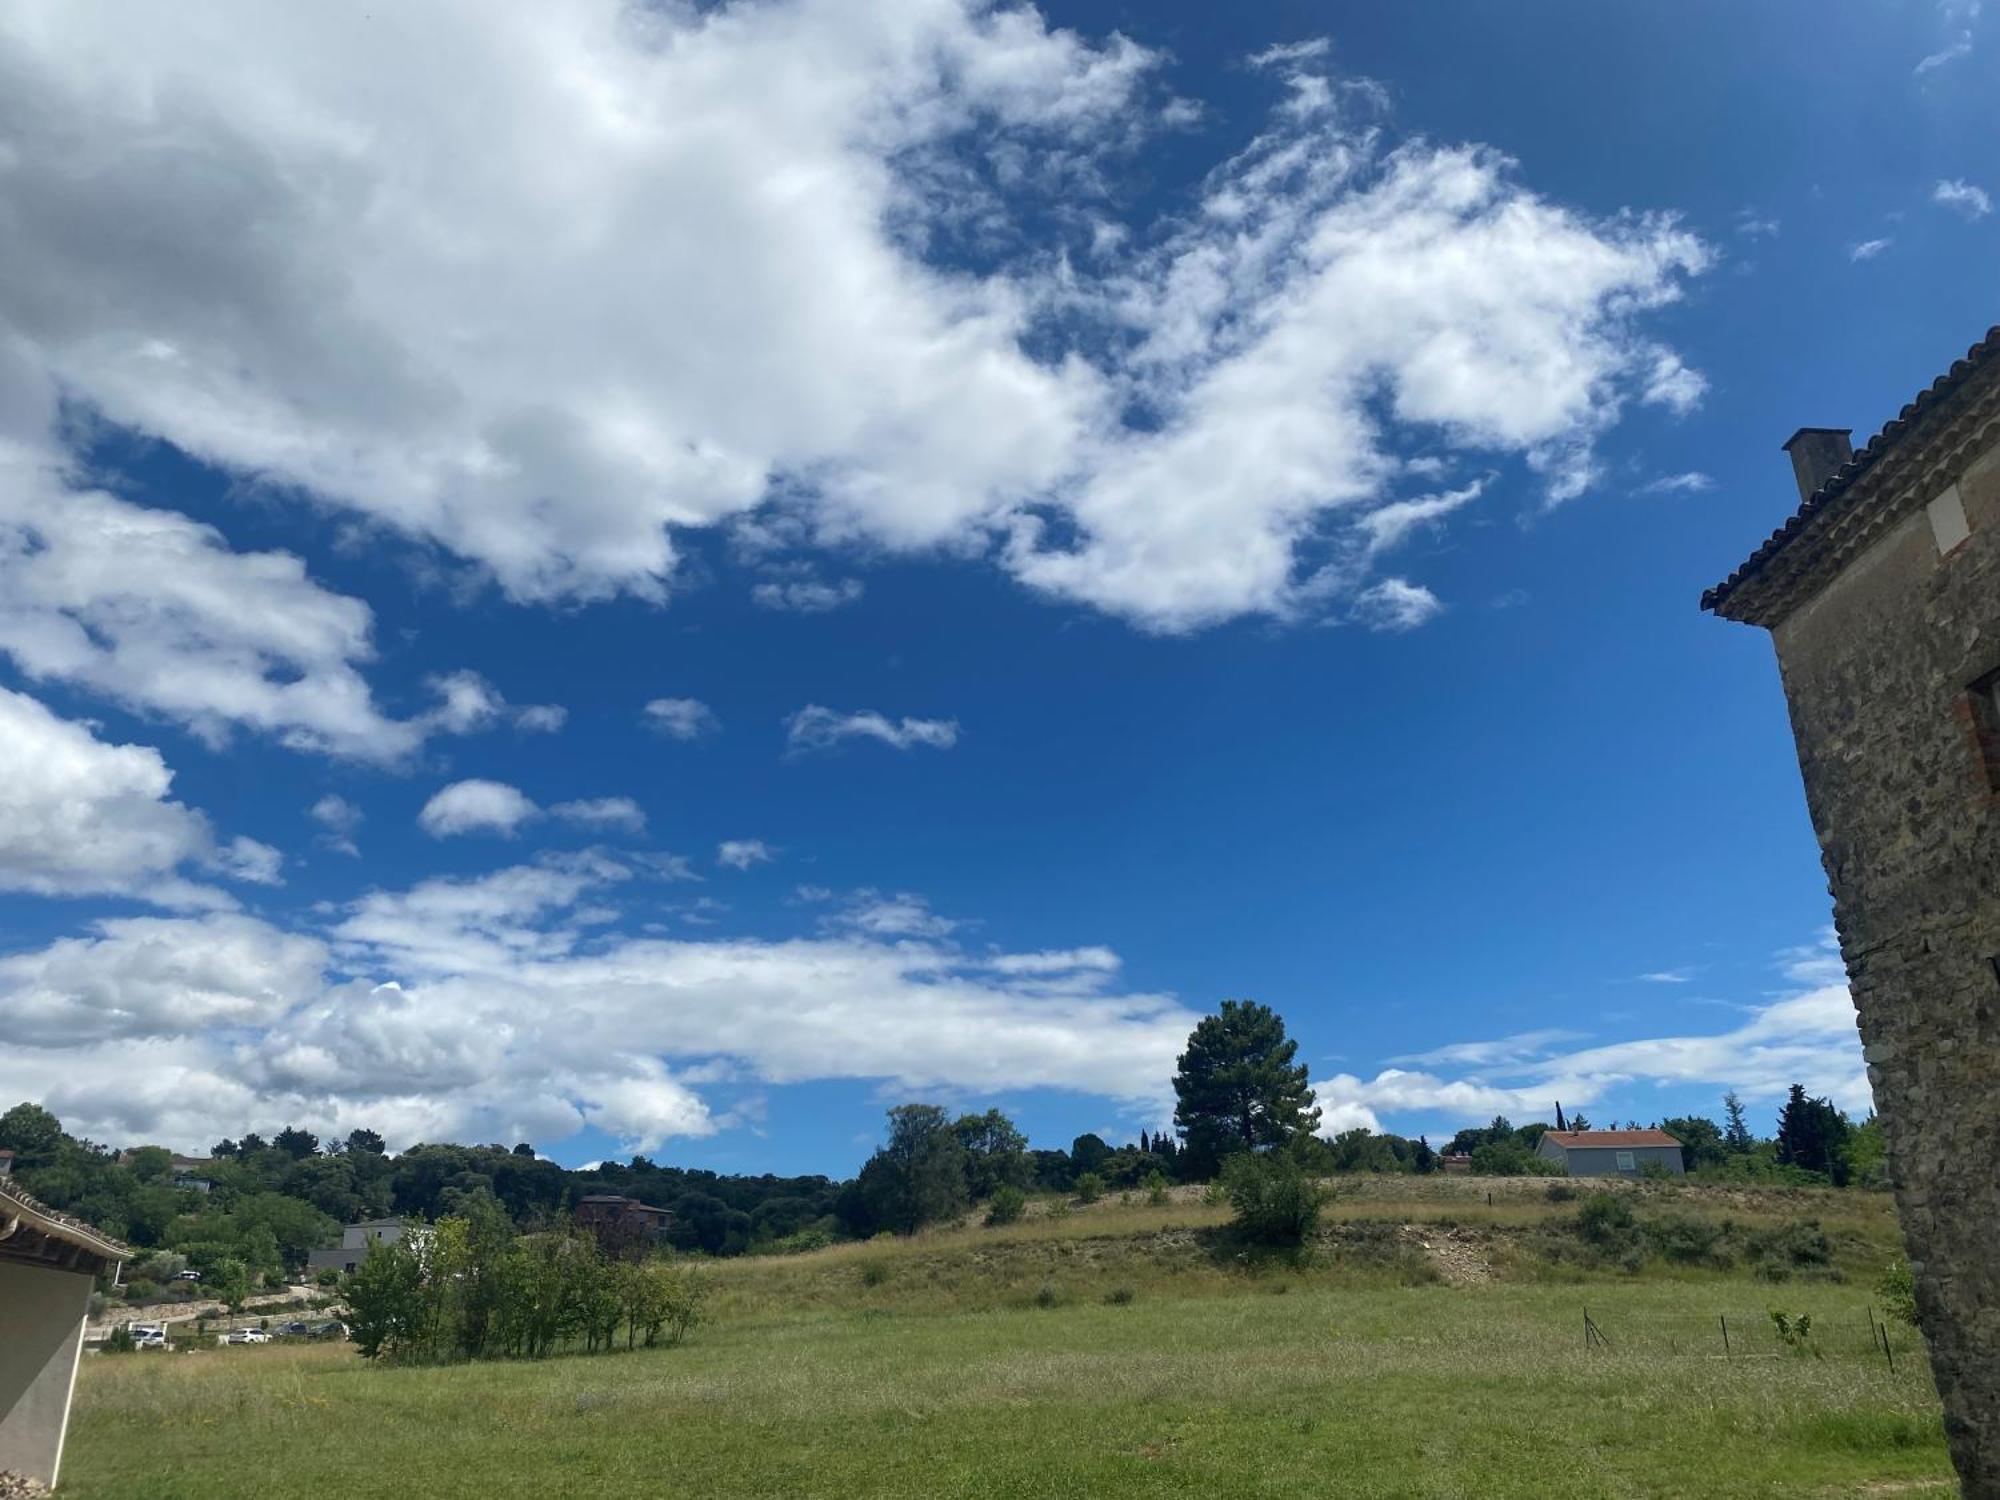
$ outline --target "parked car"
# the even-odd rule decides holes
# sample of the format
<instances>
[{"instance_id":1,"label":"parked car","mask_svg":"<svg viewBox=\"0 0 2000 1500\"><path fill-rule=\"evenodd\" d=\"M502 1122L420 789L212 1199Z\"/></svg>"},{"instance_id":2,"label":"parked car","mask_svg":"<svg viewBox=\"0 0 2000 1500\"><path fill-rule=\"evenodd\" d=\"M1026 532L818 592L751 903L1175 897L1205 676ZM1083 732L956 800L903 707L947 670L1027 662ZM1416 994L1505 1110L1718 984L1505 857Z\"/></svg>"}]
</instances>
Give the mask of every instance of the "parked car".
<instances>
[{"instance_id":1,"label":"parked car","mask_svg":"<svg viewBox=\"0 0 2000 1500\"><path fill-rule=\"evenodd\" d=\"M312 1327L311 1336L316 1339L329 1340L345 1339L348 1335L347 1327L341 1322L335 1320L321 1323Z\"/></svg>"},{"instance_id":2,"label":"parked car","mask_svg":"<svg viewBox=\"0 0 2000 1500\"><path fill-rule=\"evenodd\" d=\"M164 1349L169 1347L164 1327L156 1324L132 1324L129 1329L135 1349Z\"/></svg>"},{"instance_id":3,"label":"parked car","mask_svg":"<svg viewBox=\"0 0 2000 1500\"><path fill-rule=\"evenodd\" d=\"M277 1338L289 1338L310 1337L312 1331L310 1325L302 1321L290 1321L279 1325L272 1331Z\"/></svg>"},{"instance_id":4,"label":"parked car","mask_svg":"<svg viewBox=\"0 0 2000 1500\"><path fill-rule=\"evenodd\" d=\"M200 1283L203 1279L202 1272L190 1269L176 1273L172 1279L178 1282Z\"/></svg>"},{"instance_id":5,"label":"parked car","mask_svg":"<svg viewBox=\"0 0 2000 1500\"><path fill-rule=\"evenodd\" d=\"M270 1335L261 1329L246 1327L232 1330L225 1336L225 1344L232 1345L264 1344L270 1342Z\"/></svg>"}]
</instances>

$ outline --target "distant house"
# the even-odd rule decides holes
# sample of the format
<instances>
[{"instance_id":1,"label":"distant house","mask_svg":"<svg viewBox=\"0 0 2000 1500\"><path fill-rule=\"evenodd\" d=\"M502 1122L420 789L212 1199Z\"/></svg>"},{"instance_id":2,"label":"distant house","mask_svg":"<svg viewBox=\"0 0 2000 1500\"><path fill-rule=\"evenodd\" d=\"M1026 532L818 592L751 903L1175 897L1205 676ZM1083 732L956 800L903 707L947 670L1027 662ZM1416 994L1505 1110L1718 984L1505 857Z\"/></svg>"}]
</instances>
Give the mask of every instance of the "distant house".
<instances>
[{"instance_id":1,"label":"distant house","mask_svg":"<svg viewBox=\"0 0 2000 1500\"><path fill-rule=\"evenodd\" d=\"M176 1154L171 1157L172 1181L176 1187L190 1189L205 1194L210 1192L213 1185L209 1175L213 1163L211 1158L188 1157Z\"/></svg>"},{"instance_id":2,"label":"distant house","mask_svg":"<svg viewBox=\"0 0 2000 1500\"><path fill-rule=\"evenodd\" d=\"M331 1270L347 1273L356 1271L374 1243L397 1243L412 1231L400 1217L390 1217L344 1226L340 1245L309 1251L307 1267L309 1273Z\"/></svg>"},{"instance_id":3,"label":"distant house","mask_svg":"<svg viewBox=\"0 0 2000 1500\"><path fill-rule=\"evenodd\" d=\"M115 1277L130 1251L87 1225L45 1207L10 1180L0 1179L0 1472L14 1472L53 1487L57 1479L91 1292L99 1275Z\"/></svg>"},{"instance_id":4,"label":"distant house","mask_svg":"<svg viewBox=\"0 0 2000 1500\"><path fill-rule=\"evenodd\" d=\"M1634 1130L1544 1131L1536 1148L1536 1155L1562 1166L1574 1177L1610 1176L1637 1177L1649 1162L1671 1174L1680 1175L1685 1170L1680 1140L1658 1129Z\"/></svg>"},{"instance_id":5,"label":"distant house","mask_svg":"<svg viewBox=\"0 0 2000 1500\"><path fill-rule=\"evenodd\" d=\"M1470 1153L1438 1153L1436 1160L1437 1170L1448 1174L1463 1175L1471 1173L1471 1157Z\"/></svg>"},{"instance_id":6,"label":"distant house","mask_svg":"<svg viewBox=\"0 0 2000 1500\"><path fill-rule=\"evenodd\" d=\"M657 1239L665 1235L672 1223L672 1213L668 1210L646 1204L639 1200L619 1195L600 1194L583 1196L577 1203L574 1216L578 1227L591 1230L602 1238Z\"/></svg>"}]
</instances>

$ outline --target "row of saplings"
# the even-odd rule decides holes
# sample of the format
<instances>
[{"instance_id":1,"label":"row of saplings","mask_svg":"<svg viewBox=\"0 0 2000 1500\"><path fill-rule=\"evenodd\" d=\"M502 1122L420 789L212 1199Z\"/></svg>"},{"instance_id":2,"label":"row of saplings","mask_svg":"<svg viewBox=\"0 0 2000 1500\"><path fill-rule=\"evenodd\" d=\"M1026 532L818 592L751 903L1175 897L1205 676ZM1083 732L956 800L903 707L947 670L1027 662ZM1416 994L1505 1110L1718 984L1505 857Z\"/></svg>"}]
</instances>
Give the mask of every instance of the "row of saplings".
<instances>
[{"instance_id":1,"label":"row of saplings","mask_svg":"<svg viewBox=\"0 0 2000 1500\"><path fill-rule=\"evenodd\" d=\"M500 1212L446 1217L393 1243L377 1243L343 1285L351 1334L363 1356L403 1363L505 1358L541 1358L564 1353L594 1353L678 1343L698 1323L706 1288L694 1267L657 1256L640 1244L622 1244L572 1229L520 1235Z\"/></svg>"}]
</instances>

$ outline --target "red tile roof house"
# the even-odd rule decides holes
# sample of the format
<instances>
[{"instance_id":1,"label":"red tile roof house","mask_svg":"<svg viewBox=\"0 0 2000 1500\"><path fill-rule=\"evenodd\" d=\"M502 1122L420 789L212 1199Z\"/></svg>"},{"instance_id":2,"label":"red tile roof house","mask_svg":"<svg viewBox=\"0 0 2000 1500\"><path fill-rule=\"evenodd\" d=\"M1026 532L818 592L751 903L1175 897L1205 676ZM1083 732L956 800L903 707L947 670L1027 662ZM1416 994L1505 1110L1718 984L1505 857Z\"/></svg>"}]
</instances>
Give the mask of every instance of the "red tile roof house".
<instances>
[{"instance_id":1,"label":"red tile roof house","mask_svg":"<svg viewBox=\"0 0 2000 1500\"><path fill-rule=\"evenodd\" d=\"M672 1212L622 1195L597 1194L584 1196L577 1201L574 1219L579 1226L600 1232L619 1231L655 1238L665 1234L672 1222Z\"/></svg>"},{"instance_id":2,"label":"red tile roof house","mask_svg":"<svg viewBox=\"0 0 2000 1500\"><path fill-rule=\"evenodd\" d=\"M1670 1134L1656 1129L1622 1130L1545 1131L1537 1144L1536 1155L1565 1167L1572 1177L1608 1176L1637 1177L1648 1163L1654 1163L1671 1175L1684 1173L1682 1143Z\"/></svg>"},{"instance_id":3,"label":"red tile roof house","mask_svg":"<svg viewBox=\"0 0 2000 1500\"><path fill-rule=\"evenodd\" d=\"M131 1251L87 1225L45 1207L8 1179L0 1179L0 1473L14 1473L54 1487L57 1478L91 1293L100 1274L115 1276Z\"/></svg>"}]
</instances>

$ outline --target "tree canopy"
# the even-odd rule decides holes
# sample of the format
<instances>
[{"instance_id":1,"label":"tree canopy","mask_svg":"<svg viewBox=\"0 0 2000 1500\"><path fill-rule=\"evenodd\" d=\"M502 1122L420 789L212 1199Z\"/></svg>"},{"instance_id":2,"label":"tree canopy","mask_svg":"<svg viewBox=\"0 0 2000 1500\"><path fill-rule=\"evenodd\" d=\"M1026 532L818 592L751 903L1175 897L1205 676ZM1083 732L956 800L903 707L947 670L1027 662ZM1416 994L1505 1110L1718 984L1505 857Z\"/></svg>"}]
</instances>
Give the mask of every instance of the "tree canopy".
<instances>
[{"instance_id":1,"label":"tree canopy","mask_svg":"<svg viewBox=\"0 0 2000 1500\"><path fill-rule=\"evenodd\" d=\"M1174 1121L1183 1134L1190 1175L1211 1176L1223 1159L1238 1152L1282 1146L1317 1129L1321 1115L1309 1087L1307 1066L1296 1063L1297 1042L1287 1037L1283 1020L1270 1008L1253 1001L1224 1000L1218 1013L1197 1023L1179 1060L1174 1085L1177 1101Z\"/></svg>"}]
</instances>

